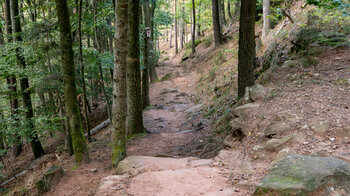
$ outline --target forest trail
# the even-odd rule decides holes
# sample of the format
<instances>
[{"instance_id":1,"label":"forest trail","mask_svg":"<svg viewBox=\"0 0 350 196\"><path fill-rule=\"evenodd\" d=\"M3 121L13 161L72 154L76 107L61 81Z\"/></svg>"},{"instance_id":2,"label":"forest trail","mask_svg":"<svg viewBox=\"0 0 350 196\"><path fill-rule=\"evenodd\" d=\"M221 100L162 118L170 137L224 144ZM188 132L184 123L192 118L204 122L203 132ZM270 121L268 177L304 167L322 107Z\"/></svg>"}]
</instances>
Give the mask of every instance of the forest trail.
<instances>
[{"instance_id":1,"label":"forest trail","mask_svg":"<svg viewBox=\"0 0 350 196\"><path fill-rule=\"evenodd\" d=\"M208 138L208 129L200 111L201 105L195 103L194 96L196 82L199 76L195 73L185 73L180 65L180 59L174 58L162 63L157 69L159 78L169 77L170 79L153 83L150 89L150 96L151 106L144 110L144 125L151 134L139 136L127 141L127 158L122 165L131 166L131 170L119 172L125 175L115 175L115 170L110 169L110 149L105 145L108 141L111 125L96 135L97 141L89 145L92 150L90 151L91 163L83 165L75 170L69 168L67 173L56 187L46 195L139 195L185 195L211 195L217 192L227 196L226 178L221 175L219 168L211 167L213 160L209 159L198 159L199 154L205 145ZM100 180L102 184L98 190Z\"/></svg>"},{"instance_id":2,"label":"forest trail","mask_svg":"<svg viewBox=\"0 0 350 196\"><path fill-rule=\"evenodd\" d=\"M142 137L134 139L128 142L127 155L137 155L163 157L178 157L198 155L204 145L206 139L205 130L206 130L205 123L202 119L199 111L201 106L194 103L194 97L197 75L193 73L188 74L183 72L179 64L179 59L174 58L163 62L157 70L160 78L171 78L168 80L157 82L152 84L150 90L150 98L151 106L144 110L144 124L146 129L152 133Z\"/></svg>"},{"instance_id":3,"label":"forest trail","mask_svg":"<svg viewBox=\"0 0 350 196\"><path fill-rule=\"evenodd\" d=\"M180 66L180 59L175 58L166 61L158 68L158 72L161 78L171 73L173 78L167 81L157 82L152 85L150 94L152 109L146 110L144 114L145 127L152 133L144 137L135 139L130 142L128 146L128 157L118 166L117 173L122 175L112 175L103 179L96 195L102 196L111 195L133 195L137 196L146 195L232 195L233 189L228 186L226 178L220 174L224 171L211 165L215 162L211 159L199 159L194 156L198 156L205 143L207 131L206 124L201 117L200 106L194 103L194 95L196 83L198 75L194 73L185 73Z\"/></svg>"}]
</instances>

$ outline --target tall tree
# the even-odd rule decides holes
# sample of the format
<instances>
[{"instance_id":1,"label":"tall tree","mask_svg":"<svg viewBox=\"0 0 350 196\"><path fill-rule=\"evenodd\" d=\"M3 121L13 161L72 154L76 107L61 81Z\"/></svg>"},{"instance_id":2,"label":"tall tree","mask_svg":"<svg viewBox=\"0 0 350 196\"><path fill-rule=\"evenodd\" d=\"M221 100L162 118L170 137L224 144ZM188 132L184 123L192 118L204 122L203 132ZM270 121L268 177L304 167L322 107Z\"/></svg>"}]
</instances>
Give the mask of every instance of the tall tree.
<instances>
[{"instance_id":1,"label":"tall tree","mask_svg":"<svg viewBox=\"0 0 350 196\"><path fill-rule=\"evenodd\" d=\"M193 23L192 28L193 26L192 33L192 55L194 55L195 51L195 42L196 22L195 6L195 2L196 1L192 0L192 9Z\"/></svg>"},{"instance_id":2,"label":"tall tree","mask_svg":"<svg viewBox=\"0 0 350 196\"><path fill-rule=\"evenodd\" d=\"M29 81L27 76L20 77L20 83L22 98L22 102L25 113L27 128L29 131L29 135L31 142L30 142L33 153L35 158L38 158L44 154L44 150L39 139L37 134L34 129L34 123L32 119L34 116L32 103L30 94ZM14 35L14 41L18 42L22 42L21 31L20 17L19 13L18 0L10 0L12 26ZM23 49L19 47L16 50L17 63L20 68L24 70L26 69L26 64L25 60L23 56Z\"/></svg>"},{"instance_id":3,"label":"tall tree","mask_svg":"<svg viewBox=\"0 0 350 196\"><path fill-rule=\"evenodd\" d=\"M180 41L180 48L181 50L184 46L184 40L185 24L185 7L184 5L180 6L182 7L181 20L181 26ZM182 4L184 4L184 0L182 2Z\"/></svg>"},{"instance_id":4,"label":"tall tree","mask_svg":"<svg viewBox=\"0 0 350 196\"><path fill-rule=\"evenodd\" d=\"M177 0L174 0L174 11L175 9L174 14L174 26L175 42L175 52L177 55L178 51L178 32L177 17Z\"/></svg>"},{"instance_id":5,"label":"tall tree","mask_svg":"<svg viewBox=\"0 0 350 196\"><path fill-rule=\"evenodd\" d=\"M246 87L254 86L254 75L255 53L255 24L256 4L256 0L242 0L241 3L240 19L239 36L239 41L238 64L238 96L239 98L244 96Z\"/></svg>"},{"instance_id":6,"label":"tall tree","mask_svg":"<svg viewBox=\"0 0 350 196\"><path fill-rule=\"evenodd\" d=\"M89 161L89 155L81 123L80 115L79 110L77 103L76 94L75 67L73 58L72 39L68 7L67 6L67 0L55 0L59 26L60 30L60 38L61 60L63 69L64 91L66 110L72 137L72 140L76 163L78 164Z\"/></svg>"},{"instance_id":7,"label":"tall tree","mask_svg":"<svg viewBox=\"0 0 350 196\"><path fill-rule=\"evenodd\" d=\"M128 47L127 62L127 111L128 109L127 121L128 125L127 129L129 134L143 133L142 101L141 96L141 84L140 61L140 55L139 32L139 0L133 0L129 2L129 19L128 17L129 25Z\"/></svg>"},{"instance_id":8,"label":"tall tree","mask_svg":"<svg viewBox=\"0 0 350 196\"><path fill-rule=\"evenodd\" d=\"M126 117L127 113L126 94L127 94L126 87L126 76L127 58L128 26L128 0L115 0L116 29L115 34L115 47L114 52L113 91L112 122L113 126L112 139L113 144L112 147L112 164L115 168L121 160L122 161L126 156L125 136L126 134Z\"/></svg>"},{"instance_id":9,"label":"tall tree","mask_svg":"<svg viewBox=\"0 0 350 196\"><path fill-rule=\"evenodd\" d=\"M150 57L149 50L151 50L150 45L150 35L147 35L147 31L151 32L151 22L150 9L149 0L145 0L143 4L144 21L145 27L146 32L144 32L144 41L143 56L143 60L144 68L142 72L142 107L143 109L150 105L149 95L149 73Z\"/></svg>"},{"instance_id":10,"label":"tall tree","mask_svg":"<svg viewBox=\"0 0 350 196\"><path fill-rule=\"evenodd\" d=\"M94 0L93 3L93 7L94 25L94 36L95 48L101 53L106 49L104 46L103 38L105 38L103 36L99 36L99 33L104 34L98 29L97 24L97 14L98 8L97 3L98 5L98 0ZM108 115L111 121L112 116L110 100L108 96L105 88L105 84L104 79L102 66L100 58L98 57L97 61L99 69L100 77L101 81L100 86L101 84L101 89L106 101L106 107Z\"/></svg>"},{"instance_id":11,"label":"tall tree","mask_svg":"<svg viewBox=\"0 0 350 196\"><path fill-rule=\"evenodd\" d=\"M155 82L158 81L158 78L155 66L156 64L154 44L154 37L155 33L154 28L155 30L154 21L154 17L156 6L156 0L152 0L151 3L150 13L151 17L151 33L150 48L149 53L150 51L150 62L149 71L151 82Z\"/></svg>"},{"instance_id":12,"label":"tall tree","mask_svg":"<svg viewBox=\"0 0 350 196\"><path fill-rule=\"evenodd\" d=\"M229 19L232 19L231 6L231 0L227 0L227 12Z\"/></svg>"},{"instance_id":13,"label":"tall tree","mask_svg":"<svg viewBox=\"0 0 350 196\"><path fill-rule=\"evenodd\" d=\"M241 0L236 0L234 13L233 20L235 22L239 20L240 12L241 4Z\"/></svg>"},{"instance_id":14,"label":"tall tree","mask_svg":"<svg viewBox=\"0 0 350 196\"><path fill-rule=\"evenodd\" d=\"M173 25L171 22L170 31L170 35L169 48L170 50L173 46L172 47L173 33Z\"/></svg>"},{"instance_id":15,"label":"tall tree","mask_svg":"<svg viewBox=\"0 0 350 196\"><path fill-rule=\"evenodd\" d=\"M223 26L225 26L227 24L225 16L225 11L224 0L219 0L219 8L220 14L219 12L220 16L220 21L221 31L223 31Z\"/></svg>"},{"instance_id":16,"label":"tall tree","mask_svg":"<svg viewBox=\"0 0 350 196\"><path fill-rule=\"evenodd\" d=\"M212 11L213 25L214 35L215 47L219 47L222 43L222 35L220 25L219 5L219 0L212 0Z\"/></svg>"},{"instance_id":17,"label":"tall tree","mask_svg":"<svg viewBox=\"0 0 350 196\"><path fill-rule=\"evenodd\" d=\"M81 75L82 94L83 96L82 100L83 104L83 112L85 128L88 136L88 140L90 143L91 139L90 128L90 124L88 112L86 89L85 78L85 66L83 60L82 39L83 41L82 34L81 24L82 18L82 14L83 0L79 0L78 17L78 27L79 47L79 60Z\"/></svg>"},{"instance_id":18,"label":"tall tree","mask_svg":"<svg viewBox=\"0 0 350 196\"><path fill-rule=\"evenodd\" d=\"M10 95L9 99L10 99L11 114L12 118L16 121L16 125L18 120L18 107L19 109L17 94L17 82L16 78L13 74L12 76L8 76L6 79L7 84L10 91ZM5 0L4 5L4 13L5 29L7 41L9 44L12 40L12 32L11 19L10 2L9 0ZM19 156L19 155L22 151L22 147L21 138L16 134L14 134L14 138L13 155L15 156Z\"/></svg>"},{"instance_id":19,"label":"tall tree","mask_svg":"<svg viewBox=\"0 0 350 196\"><path fill-rule=\"evenodd\" d=\"M270 16L269 18L270 12L270 0L263 0L263 23L262 38L265 38L267 36L270 26Z\"/></svg>"}]
</instances>

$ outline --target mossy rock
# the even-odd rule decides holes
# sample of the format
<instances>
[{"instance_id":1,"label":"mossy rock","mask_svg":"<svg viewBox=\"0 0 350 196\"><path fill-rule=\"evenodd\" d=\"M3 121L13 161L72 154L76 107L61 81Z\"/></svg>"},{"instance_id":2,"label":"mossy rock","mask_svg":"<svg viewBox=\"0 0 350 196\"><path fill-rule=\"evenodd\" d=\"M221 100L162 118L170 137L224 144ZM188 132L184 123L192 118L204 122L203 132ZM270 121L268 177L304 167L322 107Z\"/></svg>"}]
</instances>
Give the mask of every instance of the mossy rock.
<instances>
[{"instance_id":1,"label":"mossy rock","mask_svg":"<svg viewBox=\"0 0 350 196\"><path fill-rule=\"evenodd\" d=\"M287 156L275 165L272 168L270 172L261 182L253 195L255 196L268 195L286 196L289 195L322 195L326 196L331 195L350 195L350 164L342 160L332 157L318 157L293 154Z\"/></svg>"},{"instance_id":2,"label":"mossy rock","mask_svg":"<svg viewBox=\"0 0 350 196\"><path fill-rule=\"evenodd\" d=\"M41 195L48 191L56 185L57 185L59 181L62 177L64 175L64 171L62 167L57 165L54 165L48 170L44 173L42 178L38 181L37 180L36 186L38 193L38 195Z\"/></svg>"}]
</instances>

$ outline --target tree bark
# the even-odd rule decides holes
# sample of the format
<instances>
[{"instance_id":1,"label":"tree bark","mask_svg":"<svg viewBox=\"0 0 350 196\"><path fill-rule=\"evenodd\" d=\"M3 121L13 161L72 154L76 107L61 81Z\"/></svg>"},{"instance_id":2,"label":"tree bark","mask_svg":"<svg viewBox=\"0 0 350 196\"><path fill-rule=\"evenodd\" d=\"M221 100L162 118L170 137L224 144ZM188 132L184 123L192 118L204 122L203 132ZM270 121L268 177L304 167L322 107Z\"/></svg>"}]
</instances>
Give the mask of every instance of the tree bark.
<instances>
[{"instance_id":1,"label":"tree bark","mask_svg":"<svg viewBox=\"0 0 350 196\"><path fill-rule=\"evenodd\" d=\"M83 106L83 112L85 128L86 129L85 132L87 132L88 139L89 143L91 141L90 126L90 122L88 113L87 100L86 90L85 77L85 66L83 60L82 41L81 21L82 19L82 10L83 0L80 0L79 2L78 17L78 27L79 47L79 61L81 69L81 76L82 90L83 100L82 98Z\"/></svg>"},{"instance_id":2,"label":"tree bark","mask_svg":"<svg viewBox=\"0 0 350 196\"><path fill-rule=\"evenodd\" d=\"M143 109L150 105L149 92L149 85L150 81L149 78L149 74L150 60L149 62L150 57L149 50L151 49L150 46L149 40L150 38L145 34L148 32L144 32L144 41L143 56L143 60L144 68L142 72L142 107ZM150 11L149 0L145 0L143 4L144 19L145 29L150 31L151 25Z\"/></svg>"},{"instance_id":3,"label":"tree bark","mask_svg":"<svg viewBox=\"0 0 350 196\"><path fill-rule=\"evenodd\" d=\"M240 13L241 1L242 0L237 0L235 4L235 8L234 13L233 20L235 23L238 19L239 20Z\"/></svg>"},{"instance_id":4,"label":"tree bark","mask_svg":"<svg viewBox=\"0 0 350 196\"><path fill-rule=\"evenodd\" d=\"M244 96L246 87L250 87L254 85L254 75L255 51L255 22L256 4L256 0L242 0L241 5L240 18L239 37L238 72L238 97L240 98Z\"/></svg>"},{"instance_id":5,"label":"tree bark","mask_svg":"<svg viewBox=\"0 0 350 196\"><path fill-rule=\"evenodd\" d=\"M225 15L225 11L224 0L218 0L219 2L219 8L220 14L219 12L220 18L220 22L221 32L223 32L223 25L224 27L227 23L226 22Z\"/></svg>"},{"instance_id":6,"label":"tree bark","mask_svg":"<svg viewBox=\"0 0 350 196\"><path fill-rule=\"evenodd\" d=\"M150 62L149 71L151 82L155 82L159 80L158 79L157 72L155 67L157 62L155 60L154 38L154 23L152 19L151 21L151 32L150 49L151 47L150 54ZM154 18L155 11L156 5L156 1L152 1L151 4L152 6L150 10L151 16L151 18Z\"/></svg>"},{"instance_id":7,"label":"tree bark","mask_svg":"<svg viewBox=\"0 0 350 196\"><path fill-rule=\"evenodd\" d=\"M173 33L173 24L171 23L170 31L170 35L169 48L170 50L173 46L172 47Z\"/></svg>"},{"instance_id":8,"label":"tree bark","mask_svg":"<svg viewBox=\"0 0 350 196\"><path fill-rule=\"evenodd\" d=\"M73 58L72 39L70 22L68 9L67 4L67 0L55 0L59 26L60 30L60 38L61 58L63 69L64 89L65 101L67 116L69 120L69 125L71 132L72 136L72 140L75 157L76 162L78 165L83 162L89 162L89 155L84 134L82 129L81 120L77 103L76 96L75 67Z\"/></svg>"},{"instance_id":9,"label":"tree bark","mask_svg":"<svg viewBox=\"0 0 350 196\"><path fill-rule=\"evenodd\" d=\"M10 91L10 95L9 100L10 98L11 115L14 120L16 121L20 120L15 116L18 116L18 111L19 105L18 107L17 88L17 84L16 77L14 76L10 76L6 78L7 84ZM7 43L13 42L12 41L12 34L11 19L10 2L9 0L5 0L4 5L5 15L4 13L5 28ZM13 155L16 157L22 152L22 147L21 138L15 134L14 135Z\"/></svg>"},{"instance_id":10,"label":"tree bark","mask_svg":"<svg viewBox=\"0 0 350 196\"><path fill-rule=\"evenodd\" d=\"M173 12L175 13L174 26L175 42L175 52L177 55L178 51L178 32L177 17L177 0L174 0L174 5L175 3L174 8L175 11Z\"/></svg>"},{"instance_id":11,"label":"tree bark","mask_svg":"<svg viewBox=\"0 0 350 196\"><path fill-rule=\"evenodd\" d=\"M198 20L197 19L196 26L196 37L200 37L202 34L200 22L201 18L201 9L200 11L201 6L201 2L199 2L199 6L197 6L196 12L197 12L196 16Z\"/></svg>"},{"instance_id":12,"label":"tree bark","mask_svg":"<svg viewBox=\"0 0 350 196\"><path fill-rule=\"evenodd\" d=\"M181 21L181 26L180 41L180 49L183 49L184 47L184 36L185 20L185 10L184 6L182 6Z\"/></svg>"},{"instance_id":13,"label":"tree bark","mask_svg":"<svg viewBox=\"0 0 350 196\"><path fill-rule=\"evenodd\" d=\"M65 117L66 115L65 116L64 106L63 97L59 91L58 90L56 95L58 98L59 114L62 119L61 124L64 131L65 137L65 143L64 145L66 149L68 149L69 156L72 156L74 153L72 141L71 132L69 124L69 119Z\"/></svg>"},{"instance_id":14,"label":"tree bark","mask_svg":"<svg viewBox=\"0 0 350 196\"><path fill-rule=\"evenodd\" d=\"M270 26L270 17L269 19L270 11L270 0L263 0L263 23L262 38L264 39L268 34L268 33Z\"/></svg>"},{"instance_id":15,"label":"tree bark","mask_svg":"<svg viewBox=\"0 0 350 196\"><path fill-rule=\"evenodd\" d=\"M196 22L195 6L195 2L196 1L192 0L192 12L193 20L192 39L192 55L194 55L195 51L195 42Z\"/></svg>"},{"instance_id":16,"label":"tree bark","mask_svg":"<svg viewBox=\"0 0 350 196\"><path fill-rule=\"evenodd\" d=\"M126 118L127 112L126 93L127 95L126 86L126 78L127 56L128 19L128 0L115 0L116 8L115 10L116 18L115 22L116 26L115 37L115 46L114 55L113 97L112 122L113 126L112 139L112 155L111 153L112 163L113 167L116 167L120 161L122 161L126 156L125 135L126 137Z\"/></svg>"},{"instance_id":17,"label":"tree bark","mask_svg":"<svg viewBox=\"0 0 350 196\"><path fill-rule=\"evenodd\" d=\"M231 8L231 0L227 0L227 12L229 19L232 19Z\"/></svg>"},{"instance_id":18,"label":"tree bark","mask_svg":"<svg viewBox=\"0 0 350 196\"><path fill-rule=\"evenodd\" d=\"M37 134L34 129L34 123L32 119L34 116L32 103L30 95L29 81L26 75L20 79L20 84L22 97L22 101L23 107L25 111L25 116L27 123L27 127L30 131L30 135L29 137L31 141L30 143L35 158L38 158L44 154L44 150L40 142ZM13 32L15 34L14 39L17 43L22 41L21 32L22 34L21 28L18 5L18 0L10 0L11 17ZM16 53L17 63L21 69L25 70L26 66L26 63L23 56L23 51L21 47L16 48Z\"/></svg>"},{"instance_id":19,"label":"tree bark","mask_svg":"<svg viewBox=\"0 0 350 196\"><path fill-rule=\"evenodd\" d=\"M141 85L140 62L140 55L139 32L139 0L133 0L129 2L129 31L128 42L127 67L127 113L128 111L127 119L128 127L127 125L128 134L130 135L143 132L142 102L141 95Z\"/></svg>"},{"instance_id":20,"label":"tree bark","mask_svg":"<svg viewBox=\"0 0 350 196\"><path fill-rule=\"evenodd\" d=\"M213 25L214 35L215 47L219 47L222 43L222 35L220 25L219 8L219 0L212 0L212 11Z\"/></svg>"}]
</instances>

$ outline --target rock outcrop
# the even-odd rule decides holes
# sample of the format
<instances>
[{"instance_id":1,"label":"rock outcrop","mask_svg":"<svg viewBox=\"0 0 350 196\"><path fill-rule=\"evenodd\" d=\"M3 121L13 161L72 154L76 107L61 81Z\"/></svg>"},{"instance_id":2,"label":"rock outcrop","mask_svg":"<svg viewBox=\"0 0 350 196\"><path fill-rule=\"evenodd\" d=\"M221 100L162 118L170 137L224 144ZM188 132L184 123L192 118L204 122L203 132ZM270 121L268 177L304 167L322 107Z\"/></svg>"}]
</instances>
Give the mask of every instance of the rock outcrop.
<instances>
[{"instance_id":1,"label":"rock outcrop","mask_svg":"<svg viewBox=\"0 0 350 196\"><path fill-rule=\"evenodd\" d=\"M308 156L293 154L287 156L272 167L270 172L260 183L254 194L255 196L266 195L322 195L326 196L331 195L350 195L350 164L342 160L332 157L324 157Z\"/></svg>"},{"instance_id":2,"label":"rock outcrop","mask_svg":"<svg viewBox=\"0 0 350 196\"><path fill-rule=\"evenodd\" d=\"M42 178L36 183L37 191L38 191L38 195L42 195L46 192L47 192L51 189L56 185L57 185L59 181L62 177L64 175L64 171L62 167L60 166L54 165L48 170L44 173Z\"/></svg>"}]
</instances>

